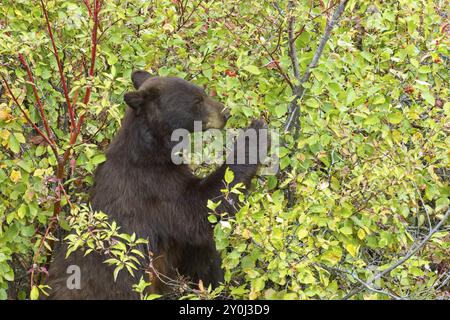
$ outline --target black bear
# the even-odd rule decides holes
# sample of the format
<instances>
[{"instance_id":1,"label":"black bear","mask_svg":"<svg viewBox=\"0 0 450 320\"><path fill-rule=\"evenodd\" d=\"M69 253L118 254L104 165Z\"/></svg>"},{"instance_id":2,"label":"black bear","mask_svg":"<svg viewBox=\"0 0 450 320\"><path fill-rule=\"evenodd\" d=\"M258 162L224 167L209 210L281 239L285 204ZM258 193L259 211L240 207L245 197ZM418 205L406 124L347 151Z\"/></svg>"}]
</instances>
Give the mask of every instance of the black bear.
<instances>
[{"instance_id":1,"label":"black bear","mask_svg":"<svg viewBox=\"0 0 450 320\"><path fill-rule=\"evenodd\" d=\"M166 293L171 290L164 279L174 279L178 275L187 276L193 284L202 280L205 285L216 286L223 278L220 256L215 248L212 226L208 219L207 199L223 200L218 210L233 213L235 206L230 199L223 199L221 191L225 172L228 166L234 173L233 185L240 182L248 186L257 169L257 164L224 164L208 177L201 179L194 175L187 165L175 165L171 159L171 133L176 129L194 130L194 121L201 121L204 128L222 128L226 122L226 114L224 106L205 94L204 90L185 80L173 77L153 77L145 71L137 71L132 74L132 81L136 90L125 94L124 98L128 107L122 125L106 152L106 161L97 168L90 197L93 210L104 212L121 227L121 232L134 233L149 240L149 248L153 255L153 266L159 275L153 278L150 293ZM122 270L114 282L112 268L103 262L107 257L94 253L84 256L82 252L75 252L65 258L66 248L62 244L56 251L50 267L48 284L52 287L49 299L136 299L140 296L131 290L137 279ZM81 269L81 289L69 289L66 284L68 277L67 269L72 264ZM264 121L254 120L250 126L256 130L265 127Z\"/></svg>"}]
</instances>

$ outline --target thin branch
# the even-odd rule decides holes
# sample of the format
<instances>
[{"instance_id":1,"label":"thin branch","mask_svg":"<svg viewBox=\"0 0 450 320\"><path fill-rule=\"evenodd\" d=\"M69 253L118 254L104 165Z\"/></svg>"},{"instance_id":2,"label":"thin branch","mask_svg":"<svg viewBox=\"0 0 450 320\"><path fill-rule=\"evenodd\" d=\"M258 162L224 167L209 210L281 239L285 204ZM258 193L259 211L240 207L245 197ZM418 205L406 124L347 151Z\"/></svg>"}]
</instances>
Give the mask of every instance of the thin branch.
<instances>
[{"instance_id":1,"label":"thin branch","mask_svg":"<svg viewBox=\"0 0 450 320\"><path fill-rule=\"evenodd\" d=\"M96 58L98 39L99 15L102 5L102 0L95 0L93 12L93 18L94 24L91 33L91 62L89 70L89 75L91 82L94 75L95 69ZM83 105L87 105L90 99L92 88L92 82L87 87L85 95L83 99ZM84 121L84 115L85 114L81 115L76 128L76 133L72 139L71 143L74 144L76 137L79 133L82 125Z\"/></svg>"},{"instance_id":2,"label":"thin branch","mask_svg":"<svg viewBox=\"0 0 450 320\"><path fill-rule=\"evenodd\" d=\"M43 122L44 127L47 133L48 138L53 141L52 134L52 132L48 124L48 122L44 112L44 108L39 96L35 82L30 68L22 54L19 54L18 57L26 71L28 76L29 82L31 83L33 91L41 118Z\"/></svg>"},{"instance_id":3,"label":"thin branch","mask_svg":"<svg viewBox=\"0 0 450 320\"><path fill-rule=\"evenodd\" d=\"M56 178L61 187L61 182L64 178L65 174L65 167L69 159L84 119L84 114L80 116L78 123L75 123L74 104L71 104L68 94L67 86L64 75L62 65L59 58L47 12L43 0L40 0L41 4L47 23L47 27L53 47L54 54L57 62L64 93L66 100L69 112L71 124L70 145L64 152L62 156L59 156L54 146L50 144L53 148L57 159ZM102 5L102 0L95 0L91 9L90 2L86 0L85 3L92 16L94 24L91 34L91 61L88 74L92 81L95 70L95 64L98 40L97 36L99 27L99 15ZM60 195L54 204L53 215L42 239L33 261L35 262L42 249L42 247L48 237L57 226L58 217L61 211L61 198ZM83 101L86 105L89 101L93 83L89 83ZM31 273L31 284L33 287L34 281L34 277L35 265L33 265ZM46 138L36 125L31 122L41 135ZM50 242L50 253L55 242ZM47 254L47 263L49 260L49 254ZM21 109L23 113L25 112Z\"/></svg>"},{"instance_id":4,"label":"thin branch","mask_svg":"<svg viewBox=\"0 0 450 320\"><path fill-rule=\"evenodd\" d=\"M441 226L446 222L450 215L450 209L448 209L446 213L440 222L436 224L434 228L430 230L429 234L423 238L421 242L415 246L413 245L405 256L393 264L388 268L377 274L367 281L369 285L373 282L381 278L404 263L418 252L422 248L424 247L426 243L430 240L433 235L440 230ZM359 286L346 295L343 299L345 300L362 291L364 288L363 286Z\"/></svg>"},{"instance_id":5,"label":"thin branch","mask_svg":"<svg viewBox=\"0 0 450 320\"><path fill-rule=\"evenodd\" d=\"M27 122L31 125L32 125L35 130L50 146L57 156L56 148L52 140L48 137L46 135L42 130L40 130L38 126L33 122L25 111L22 107L18 100L13 93L8 83L3 74L0 74L1 77L5 85L7 91L10 96L13 100L16 105L20 110Z\"/></svg>"},{"instance_id":6,"label":"thin branch","mask_svg":"<svg viewBox=\"0 0 450 320\"><path fill-rule=\"evenodd\" d=\"M419 196L420 200L426 214L428 226L429 226L429 229L431 229L431 225L430 216L428 210L426 206L423 198L420 191L419 190L416 183L414 182L413 181L414 188L415 186L416 191Z\"/></svg>"},{"instance_id":7,"label":"thin branch","mask_svg":"<svg viewBox=\"0 0 450 320\"><path fill-rule=\"evenodd\" d=\"M446 285L450 280L450 272L447 272L446 278L442 281L440 285L436 287L435 291L438 291Z\"/></svg>"},{"instance_id":8,"label":"thin branch","mask_svg":"<svg viewBox=\"0 0 450 320\"><path fill-rule=\"evenodd\" d=\"M277 32L278 36L277 41L277 43L275 47L270 53L271 55L275 54L275 53L279 48L281 44L282 33L283 29L282 31L283 24L281 22Z\"/></svg>"},{"instance_id":9,"label":"thin branch","mask_svg":"<svg viewBox=\"0 0 450 320\"><path fill-rule=\"evenodd\" d=\"M89 16L90 17L92 17L92 12L90 2L89 0L83 0L84 3L87 8Z\"/></svg>"},{"instance_id":10,"label":"thin branch","mask_svg":"<svg viewBox=\"0 0 450 320\"><path fill-rule=\"evenodd\" d=\"M299 107L297 101L303 97L305 90L304 84L310 79L312 69L316 67L325 47L326 44L329 39L334 26L338 23L348 1L349 0L342 0L336 9L331 19L327 24L324 32L311 62L307 68L303 76L299 79L299 83L294 91L295 97L291 105L288 115L288 119L285 128L285 132L289 131L290 127L298 122L298 117ZM294 44L290 51L290 55L294 69L294 75L298 66L298 62ZM293 30L293 25L294 21L291 17L290 24L289 37L294 39Z\"/></svg>"},{"instance_id":11,"label":"thin branch","mask_svg":"<svg viewBox=\"0 0 450 320\"><path fill-rule=\"evenodd\" d=\"M198 0L200 1L195 5L194 6L192 10L185 19L184 14L186 12L187 4L187 0L186 3L181 7L182 9L182 10L180 18L181 20L180 19L181 24L178 25L176 29L176 31L180 31L186 24L191 18L203 1L202 0Z\"/></svg>"},{"instance_id":12,"label":"thin branch","mask_svg":"<svg viewBox=\"0 0 450 320\"><path fill-rule=\"evenodd\" d=\"M278 62L273 55L263 43L261 41L261 45L266 52L269 56L274 64L279 73L280 73L292 90L294 90L294 86L286 73L281 67Z\"/></svg>"},{"instance_id":13,"label":"thin branch","mask_svg":"<svg viewBox=\"0 0 450 320\"><path fill-rule=\"evenodd\" d=\"M53 49L53 53L55 57L58 67L60 77L66 102L68 108L71 125L71 129L75 129L75 116L74 111L72 107L67 86L67 84L64 73L61 61L60 60L58 50L56 46L52 29L49 19L47 10L43 0L40 0L41 6L45 17L47 28Z\"/></svg>"},{"instance_id":14,"label":"thin branch","mask_svg":"<svg viewBox=\"0 0 450 320\"><path fill-rule=\"evenodd\" d=\"M395 300L403 300L403 298L399 296L383 290L376 288L365 282L355 275L354 274L350 274L354 279L360 283L367 289L370 291L381 294L386 295Z\"/></svg>"},{"instance_id":15,"label":"thin branch","mask_svg":"<svg viewBox=\"0 0 450 320\"><path fill-rule=\"evenodd\" d=\"M320 267L330 272L337 272L351 276L352 278L358 282L363 286L370 291L388 296L393 299L396 300L401 300L405 299L397 295L372 286L364 281L358 277L355 273L335 267L331 267L321 264L316 264Z\"/></svg>"},{"instance_id":16,"label":"thin branch","mask_svg":"<svg viewBox=\"0 0 450 320\"><path fill-rule=\"evenodd\" d=\"M35 272L37 265L37 260L46 240L50 234L51 231L57 219L56 217L52 217L45 231L44 235L43 235L39 244L38 249L34 255L33 256L33 260L30 277L30 286L31 288L35 285L34 278Z\"/></svg>"},{"instance_id":17,"label":"thin branch","mask_svg":"<svg viewBox=\"0 0 450 320\"><path fill-rule=\"evenodd\" d=\"M289 55L292 62L292 64L294 71L294 75L296 79L300 82L301 80L300 68L299 66L298 57L295 44L294 28L295 22L295 17L291 16L289 20L288 27L288 33ZM297 93L296 91L300 89L297 85L294 90L295 95Z\"/></svg>"}]
</instances>

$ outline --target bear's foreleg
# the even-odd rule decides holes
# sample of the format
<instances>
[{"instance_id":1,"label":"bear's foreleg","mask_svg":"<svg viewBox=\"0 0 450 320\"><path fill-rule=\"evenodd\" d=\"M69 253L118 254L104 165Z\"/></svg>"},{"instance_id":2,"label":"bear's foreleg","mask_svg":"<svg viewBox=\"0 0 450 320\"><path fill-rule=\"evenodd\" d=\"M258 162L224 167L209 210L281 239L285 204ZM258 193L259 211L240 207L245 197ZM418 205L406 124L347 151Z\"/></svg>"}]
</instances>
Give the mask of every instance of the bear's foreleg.
<instances>
[{"instance_id":1,"label":"bear's foreleg","mask_svg":"<svg viewBox=\"0 0 450 320\"><path fill-rule=\"evenodd\" d=\"M245 132L238 137L234 145L232 152L229 154L225 163L209 176L201 181L201 194L206 195L206 198L216 202L220 200L221 202L219 206L216 210L217 213L221 213L226 212L233 215L238 209L237 205L238 199L238 195L231 193L225 197L221 190L227 187L224 179L227 168L231 170L234 174L234 178L228 187L230 189L241 182L247 189L252 179L256 174L260 162L259 155L260 148L264 148L268 149L268 136L264 141L266 142L261 144L261 133L260 129L266 129L266 124L261 120L254 120L248 129L256 130L257 141L247 141L245 137ZM243 142L246 149L239 148Z\"/></svg>"}]
</instances>

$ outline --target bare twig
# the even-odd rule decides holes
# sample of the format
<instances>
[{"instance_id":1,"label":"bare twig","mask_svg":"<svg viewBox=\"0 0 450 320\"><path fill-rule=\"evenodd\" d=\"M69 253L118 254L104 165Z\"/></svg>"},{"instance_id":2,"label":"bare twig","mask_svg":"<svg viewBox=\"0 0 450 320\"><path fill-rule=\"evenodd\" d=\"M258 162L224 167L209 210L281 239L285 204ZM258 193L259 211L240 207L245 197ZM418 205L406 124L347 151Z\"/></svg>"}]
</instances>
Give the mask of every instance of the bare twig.
<instances>
[{"instance_id":1,"label":"bare twig","mask_svg":"<svg viewBox=\"0 0 450 320\"><path fill-rule=\"evenodd\" d=\"M437 287L435 286L436 287L435 291L439 291L442 288L448 283L449 283L450 279L450 272L447 272L446 277Z\"/></svg>"},{"instance_id":2,"label":"bare twig","mask_svg":"<svg viewBox=\"0 0 450 320\"><path fill-rule=\"evenodd\" d=\"M292 90L294 90L295 86L292 83L289 77L286 73L281 67L276 59L273 55L263 43L261 41L261 45L266 52L269 56L274 64L278 72L280 73Z\"/></svg>"},{"instance_id":3,"label":"bare twig","mask_svg":"<svg viewBox=\"0 0 450 320\"><path fill-rule=\"evenodd\" d=\"M407 254L389 267L381 272L380 272L374 276L365 283L370 284L376 281L381 278L404 263L414 255L422 248L424 247L426 243L430 240L433 235L440 230L441 226L445 223L449 217L450 213L450 209L448 209L441 221L432 229L430 231L428 235L422 239L422 241L415 246L414 245L409 249ZM364 286L360 286L354 289L343 298L344 300L348 299L354 295L364 290Z\"/></svg>"},{"instance_id":4,"label":"bare twig","mask_svg":"<svg viewBox=\"0 0 450 320\"><path fill-rule=\"evenodd\" d=\"M176 31L180 31L186 24L191 18L203 1L201 0L197 3L197 4L193 6L193 8L186 18L184 15L186 11L187 6L187 2L183 5L181 1L180 3L180 8L181 12L180 14L178 26L177 25Z\"/></svg>"},{"instance_id":5,"label":"bare twig","mask_svg":"<svg viewBox=\"0 0 450 320\"><path fill-rule=\"evenodd\" d=\"M312 69L316 67L325 47L326 44L329 39L334 26L338 23L348 1L349 0L344 0L339 3L331 19L327 24L324 32L311 62L307 68L301 79L298 70L298 64L297 55L295 49L295 43L289 41L290 47L290 56L294 69L294 73L299 79L299 83L296 87L293 93L294 93L295 97L290 106L290 109L288 113L288 119L285 126L285 132L288 132L292 125L297 126L299 107L297 101L303 97L305 90L304 84L308 81L311 75ZM290 39L294 39L293 27L294 21L292 17L290 20L288 32Z\"/></svg>"},{"instance_id":6,"label":"bare twig","mask_svg":"<svg viewBox=\"0 0 450 320\"><path fill-rule=\"evenodd\" d=\"M292 62L292 64L294 71L294 76L300 83L301 79L300 69L299 65L297 53L295 45L294 27L295 21L295 16L291 16L289 20L288 27L288 33L289 55ZM296 86L294 90L294 91L299 90L299 86ZM297 94L297 91L293 93Z\"/></svg>"},{"instance_id":7,"label":"bare twig","mask_svg":"<svg viewBox=\"0 0 450 320\"><path fill-rule=\"evenodd\" d=\"M352 278L358 282L363 286L370 291L388 296L393 299L396 300L401 300L405 299L397 295L373 286L364 281L358 277L355 273L335 267L330 267L322 264L318 264L318 266L330 272L334 271L337 272L351 276Z\"/></svg>"},{"instance_id":8,"label":"bare twig","mask_svg":"<svg viewBox=\"0 0 450 320\"><path fill-rule=\"evenodd\" d=\"M354 274L350 274L353 278L361 284L367 289L370 291L381 294L386 295L395 300L403 300L403 298L397 295L391 293L387 291L385 291L381 289L376 288L365 282L355 275Z\"/></svg>"}]
</instances>

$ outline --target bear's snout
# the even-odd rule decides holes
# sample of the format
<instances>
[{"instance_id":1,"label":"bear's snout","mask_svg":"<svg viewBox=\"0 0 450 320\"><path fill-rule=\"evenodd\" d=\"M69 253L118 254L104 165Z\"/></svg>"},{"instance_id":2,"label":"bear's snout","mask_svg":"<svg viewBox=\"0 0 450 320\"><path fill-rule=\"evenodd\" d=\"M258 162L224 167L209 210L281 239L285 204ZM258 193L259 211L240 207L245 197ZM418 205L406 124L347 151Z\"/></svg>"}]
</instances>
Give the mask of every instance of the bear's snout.
<instances>
[{"instance_id":1,"label":"bear's snout","mask_svg":"<svg viewBox=\"0 0 450 320\"><path fill-rule=\"evenodd\" d=\"M206 124L206 129L212 129L210 128L220 129L224 127L227 121L230 116L229 110L221 103L212 99L207 99L205 102L208 112Z\"/></svg>"}]
</instances>

